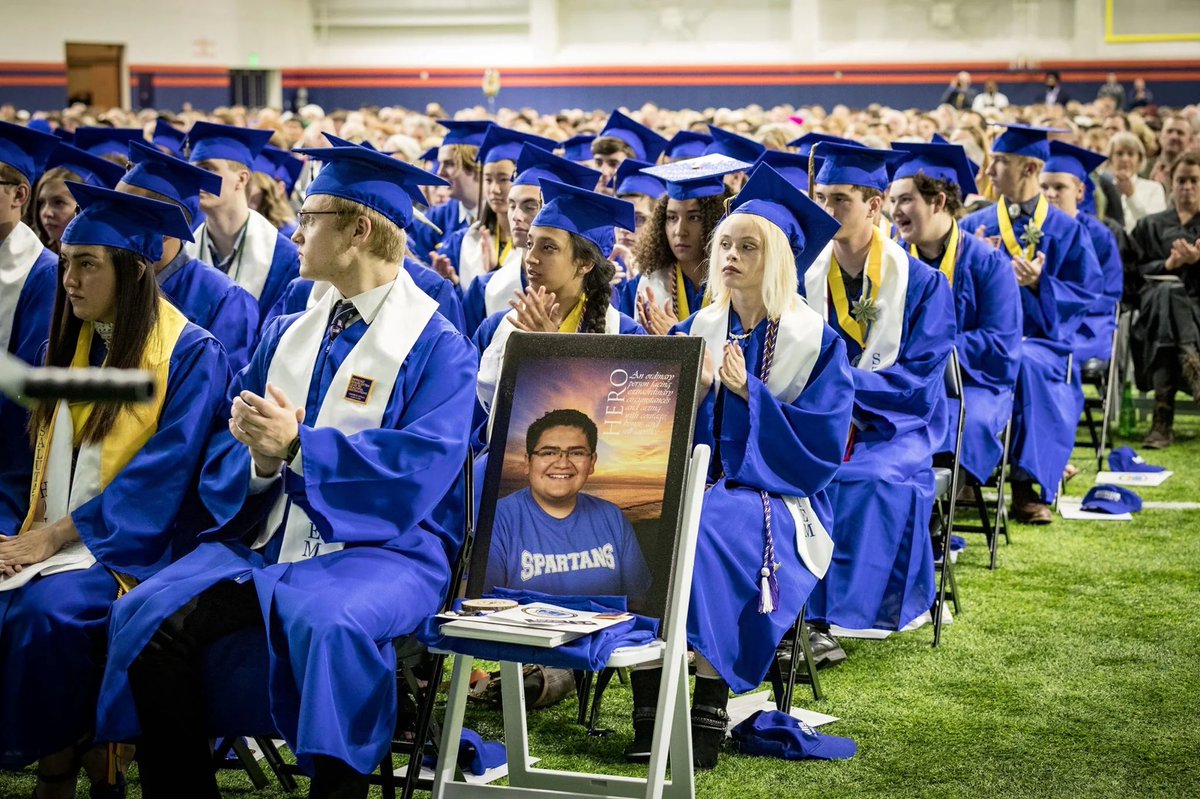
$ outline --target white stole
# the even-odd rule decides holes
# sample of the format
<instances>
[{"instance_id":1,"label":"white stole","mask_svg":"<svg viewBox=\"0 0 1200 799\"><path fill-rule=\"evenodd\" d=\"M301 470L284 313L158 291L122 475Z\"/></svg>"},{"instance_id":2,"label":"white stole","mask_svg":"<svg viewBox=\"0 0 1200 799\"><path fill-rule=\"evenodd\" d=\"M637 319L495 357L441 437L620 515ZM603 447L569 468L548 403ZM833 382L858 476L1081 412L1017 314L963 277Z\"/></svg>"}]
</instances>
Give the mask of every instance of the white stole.
<instances>
[{"instance_id":1,"label":"white stole","mask_svg":"<svg viewBox=\"0 0 1200 799\"><path fill-rule=\"evenodd\" d=\"M521 277L523 267L521 251L514 247L500 267L494 271L484 286L485 319L489 316L508 307L509 300L513 299L513 293L522 289Z\"/></svg>"},{"instance_id":2,"label":"white stole","mask_svg":"<svg viewBox=\"0 0 1200 799\"><path fill-rule=\"evenodd\" d=\"M348 435L380 427L402 364L437 309L437 303L418 288L402 267L374 319L336 372L323 399L313 428L332 427ZM278 387L293 403L304 404L334 303L341 298L337 291L325 291L320 299L283 333L268 368L267 381ZM344 544L325 542L303 509L281 494L268 516L267 525L255 546L264 545L286 521L279 562L293 562L343 549Z\"/></svg>"},{"instance_id":3,"label":"white stole","mask_svg":"<svg viewBox=\"0 0 1200 799\"><path fill-rule=\"evenodd\" d=\"M0 245L0 352L7 352L11 339L16 310L24 285L35 263L45 248L34 232L24 223L18 222L10 234Z\"/></svg>"},{"instance_id":4,"label":"white stole","mask_svg":"<svg viewBox=\"0 0 1200 799\"><path fill-rule=\"evenodd\" d=\"M464 292L475 279L485 273L482 246L482 229L480 225L474 224L468 228L460 241L460 247L458 261L458 270L459 284Z\"/></svg>"},{"instance_id":5,"label":"white stole","mask_svg":"<svg viewBox=\"0 0 1200 799\"><path fill-rule=\"evenodd\" d=\"M800 396L820 355L824 326L819 315L805 304L796 294L780 319L772 367L766 385L768 392L780 402L790 404ZM808 569L820 580L828 570L834 547L833 541L806 497L781 496L795 523L797 553ZM689 333L704 339L706 351L719 363L728 338L729 324L729 304L708 306L695 313ZM719 375L714 375L714 391L720 387Z\"/></svg>"},{"instance_id":6,"label":"white stole","mask_svg":"<svg viewBox=\"0 0 1200 799\"><path fill-rule=\"evenodd\" d=\"M484 409L490 413L499 381L507 340L517 328L510 320L516 312L512 311L501 320L489 344L482 354L477 383L477 396ZM610 304L605 315L605 334L615 335L620 333L620 312Z\"/></svg>"},{"instance_id":7,"label":"white stole","mask_svg":"<svg viewBox=\"0 0 1200 799\"><path fill-rule=\"evenodd\" d=\"M251 209L240 253L234 260L229 276L237 284L250 293L256 300L260 298L270 273L279 232L265 217ZM207 238L207 222L194 232L194 242L185 242L184 247L188 256L212 265L207 247L201 249Z\"/></svg>"},{"instance_id":8,"label":"white stole","mask_svg":"<svg viewBox=\"0 0 1200 799\"><path fill-rule=\"evenodd\" d=\"M673 264L668 268L661 268L649 273L643 273L639 275L637 292L637 304L649 297L647 290L652 288L655 299L655 304L666 313L672 313L682 320L679 316L679 310L674 307L678 296L672 291L671 278L677 267Z\"/></svg>"},{"instance_id":9,"label":"white stole","mask_svg":"<svg viewBox=\"0 0 1200 799\"><path fill-rule=\"evenodd\" d=\"M851 365L871 371L876 371L890 367L896 361L901 347L909 273L908 254L896 242L883 238L881 282L875 306L877 310L876 320L871 324L861 357ZM829 242L804 275L807 304L820 314L823 320L828 321L830 312L828 294L828 275L833 266L833 243Z\"/></svg>"}]
</instances>

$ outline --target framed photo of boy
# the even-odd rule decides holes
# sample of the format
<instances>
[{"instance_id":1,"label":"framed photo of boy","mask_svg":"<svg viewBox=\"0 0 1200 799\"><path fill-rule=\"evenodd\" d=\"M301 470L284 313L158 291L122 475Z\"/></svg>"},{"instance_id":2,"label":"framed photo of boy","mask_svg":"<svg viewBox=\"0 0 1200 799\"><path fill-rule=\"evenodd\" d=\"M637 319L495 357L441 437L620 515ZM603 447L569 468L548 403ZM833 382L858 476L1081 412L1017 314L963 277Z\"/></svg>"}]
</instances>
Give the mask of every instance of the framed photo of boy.
<instances>
[{"instance_id":1,"label":"framed photo of boy","mask_svg":"<svg viewBox=\"0 0 1200 799\"><path fill-rule=\"evenodd\" d=\"M625 597L629 610L660 619L666 616L688 459L691 452L697 388L703 354L703 340L691 337L669 337L514 333L508 342L491 418L490 442L466 597L480 597L499 587L550 594Z\"/></svg>"}]
</instances>

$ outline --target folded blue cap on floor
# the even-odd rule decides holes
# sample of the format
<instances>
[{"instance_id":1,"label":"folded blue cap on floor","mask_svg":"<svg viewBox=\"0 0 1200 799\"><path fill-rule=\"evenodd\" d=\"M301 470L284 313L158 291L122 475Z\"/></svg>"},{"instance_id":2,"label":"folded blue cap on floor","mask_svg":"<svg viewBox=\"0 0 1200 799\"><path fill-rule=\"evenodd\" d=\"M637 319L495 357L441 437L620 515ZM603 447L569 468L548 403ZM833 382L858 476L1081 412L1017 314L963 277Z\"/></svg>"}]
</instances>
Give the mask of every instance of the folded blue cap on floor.
<instances>
[{"instance_id":1,"label":"folded blue cap on floor","mask_svg":"<svg viewBox=\"0 0 1200 799\"><path fill-rule=\"evenodd\" d=\"M1114 472L1137 472L1154 473L1164 471L1166 467L1148 464L1132 447L1124 446L1111 451L1108 458L1110 470Z\"/></svg>"},{"instance_id":2,"label":"folded blue cap on floor","mask_svg":"<svg viewBox=\"0 0 1200 799\"><path fill-rule=\"evenodd\" d=\"M1101 484L1090 489L1082 501L1081 510L1088 511L1115 514L1139 512L1142 508L1142 500L1137 494L1130 490L1121 486Z\"/></svg>"},{"instance_id":3,"label":"folded blue cap on floor","mask_svg":"<svg viewBox=\"0 0 1200 799\"><path fill-rule=\"evenodd\" d=\"M732 738L739 743L741 754L766 756L792 760L807 759L833 760L850 759L857 753L856 742L850 738L828 735L817 731L804 722L777 710L756 712L733 729Z\"/></svg>"}]
</instances>

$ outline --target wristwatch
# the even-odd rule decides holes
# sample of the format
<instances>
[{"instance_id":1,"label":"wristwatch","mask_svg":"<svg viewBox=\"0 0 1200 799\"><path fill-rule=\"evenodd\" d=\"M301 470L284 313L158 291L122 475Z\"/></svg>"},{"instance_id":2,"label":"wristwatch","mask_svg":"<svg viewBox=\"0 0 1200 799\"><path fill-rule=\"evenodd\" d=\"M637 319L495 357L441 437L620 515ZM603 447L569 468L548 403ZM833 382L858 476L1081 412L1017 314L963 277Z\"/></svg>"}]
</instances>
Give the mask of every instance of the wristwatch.
<instances>
[{"instance_id":1,"label":"wristwatch","mask_svg":"<svg viewBox=\"0 0 1200 799\"><path fill-rule=\"evenodd\" d=\"M296 457L299 453L301 446L301 440L299 434L297 435L288 446L285 462L290 464Z\"/></svg>"}]
</instances>

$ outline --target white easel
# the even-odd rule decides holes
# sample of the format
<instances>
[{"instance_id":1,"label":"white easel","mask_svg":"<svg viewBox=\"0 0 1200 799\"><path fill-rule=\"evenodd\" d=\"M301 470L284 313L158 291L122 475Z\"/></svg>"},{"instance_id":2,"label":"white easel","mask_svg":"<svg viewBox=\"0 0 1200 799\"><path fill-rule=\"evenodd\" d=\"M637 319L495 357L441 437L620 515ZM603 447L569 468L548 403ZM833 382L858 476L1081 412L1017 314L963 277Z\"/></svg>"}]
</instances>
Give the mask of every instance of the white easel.
<instances>
[{"instance_id":1,"label":"white easel","mask_svg":"<svg viewBox=\"0 0 1200 799\"><path fill-rule=\"evenodd\" d=\"M684 503L666 619L663 626L666 638L646 646L615 651L606 665L618 669L663 660L663 667L648 775L642 778L531 768L521 663L501 662L502 700L510 785L474 784L455 781L455 768L474 657L456 654L432 791L432 799L594 799L599 796L626 799L680 799L694 795L688 686L686 624L703 493L710 459L709 447L701 444L694 449L687 472ZM668 753L672 767L672 780L665 781Z\"/></svg>"}]
</instances>

